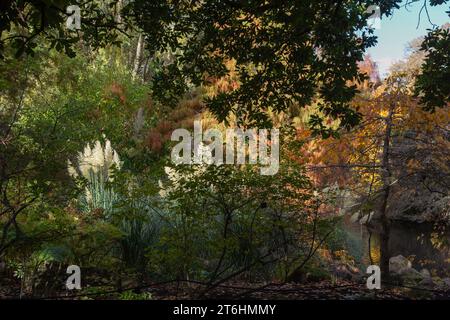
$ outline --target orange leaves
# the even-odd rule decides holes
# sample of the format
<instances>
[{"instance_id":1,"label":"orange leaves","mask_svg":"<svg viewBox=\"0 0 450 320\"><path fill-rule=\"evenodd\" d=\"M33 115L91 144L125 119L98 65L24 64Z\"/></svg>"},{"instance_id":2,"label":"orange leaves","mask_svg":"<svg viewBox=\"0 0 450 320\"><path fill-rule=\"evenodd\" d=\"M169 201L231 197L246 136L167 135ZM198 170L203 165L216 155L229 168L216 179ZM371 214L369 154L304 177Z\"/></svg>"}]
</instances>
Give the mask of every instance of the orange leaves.
<instances>
[{"instance_id":1,"label":"orange leaves","mask_svg":"<svg viewBox=\"0 0 450 320\"><path fill-rule=\"evenodd\" d=\"M420 168L420 162L415 159L411 159L407 162L407 166L408 172L413 172Z\"/></svg>"},{"instance_id":2,"label":"orange leaves","mask_svg":"<svg viewBox=\"0 0 450 320\"><path fill-rule=\"evenodd\" d=\"M419 105L415 105L408 110L408 114L405 115L407 120L405 121L405 125L407 128L417 130L421 132L430 134L435 130L439 128L445 128L450 122L450 108L439 108L433 113L424 110Z\"/></svg>"},{"instance_id":3,"label":"orange leaves","mask_svg":"<svg viewBox=\"0 0 450 320\"><path fill-rule=\"evenodd\" d=\"M153 151L157 153L161 152L163 145L162 135L155 129L151 129L148 133L145 143L148 148L152 151Z\"/></svg>"},{"instance_id":4,"label":"orange leaves","mask_svg":"<svg viewBox=\"0 0 450 320\"><path fill-rule=\"evenodd\" d=\"M206 89L208 97L213 97L220 93L227 93L235 90L239 88L238 76L235 69L236 63L234 60L228 60L225 64L228 71L228 74L220 78L208 77L207 80L210 84Z\"/></svg>"},{"instance_id":5,"label":"orange leaves","mask_svg":"<svg viewBox=\"0 0 450 320\"><path fill-rule=\"evenodd\" d=\"M363 90L368 90L371 86L375 84L376 85L380 83L380 78L377 65L368 54L367 56L365 56L364 60L358 63L358 67L360 72L365 74L368 78L362 82L357 84L358 89Z\"/></svg>"},{"instance_id":6,"label":"orange leaves","mask_svg":"<svg viewBox=\"0 0 450 320\"><path fill-rule=\"evenodd\" d=\"M181 128L189 129L193 128L193 123L197 115L199 115L204 108L203 104L197 97L192 99L187 99L180 101L176 108L165 114L163 119L156 123L155 127L149 130L146 136L144 144L150 150L159 154L163 149L165 143L170 141L172 132L174 129Z\"/></svg>"},{"instance_id":7,"label":"orange leaves","mask_svg":"<svg viewBox=\"0 0 450 320\"><path fill-rule=\"evenodd\" d=\"M125 104L126 103L126 99L124 87L118 83L117 82L113 82L107 89L108 94L110 94L114 97L117 97L121 103L121 104Z\"/></svg>"}]
</instances>

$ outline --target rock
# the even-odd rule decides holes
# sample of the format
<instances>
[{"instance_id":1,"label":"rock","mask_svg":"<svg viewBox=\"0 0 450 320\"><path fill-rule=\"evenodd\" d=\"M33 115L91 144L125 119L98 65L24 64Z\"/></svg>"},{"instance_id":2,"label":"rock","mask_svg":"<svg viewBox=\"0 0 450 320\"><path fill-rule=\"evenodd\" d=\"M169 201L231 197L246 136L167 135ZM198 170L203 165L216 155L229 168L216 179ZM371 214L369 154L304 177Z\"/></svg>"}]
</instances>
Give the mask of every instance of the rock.
<instances>
[{"instance_id":1,"label":"rock","mask_svg":"<svg viewBox=\"0 0 450 320\"><path fill-rule=\"evenodd\" d=\"M428 288L430 289L435 287L437 285L434 282L431 277L426 277L418 283L420 287Z\"/></svg>"},{"instance_id":2,"label":"rock","mask_svg":"<svg viewBox=\"0 0 450 320\"><path fill-rule=\"evenodd\" d=\"M403 269L400 275L403 282L403 283L414 286L418 284L423 280L426 279L420 272L413 268L408 268L410 269ZM432 282L431 278L430 279Z\"/></svg>"},{"instance_id":3,"label":"rock","mask_svg":"<svg viewBox=\"0 0 450 320\"><path fill-rule=\"evenodd\" d=\"M426 278L431 278L431 274L427 269L423 269L419 272Z\"/></svg>"},{"instance_id":4,"label":"rock","mask_svg":"<svg viewBox=\"0 0 450 320\"><path fill-rule=\"evenodd\" d=\"M341 264L341 265L336 266L334 274L339 278L347 280L351 280L353 278L353 274L352 273L345 264Z\"/></svg>"},{"instance_id":5,"label":"rock","mask_svg":"<svg viewBox=\"0 0 450 320\"><path fill-rule=\"evenodd\" d=\"M374 211L370 212L369 214L365 215L359 220L360 224L364 225L369 223L372 219L374 214Z\"/></svg>"},{"instance_id":6,"label":"rock","mask_svg":"<svg viewBox=\"0 0 450 320\"><path fill-rule=\"evenodd\" d=\"M393 274L401 274L408 270L412 268L411 262L408 259L401 255L397 255L399 256L391 257L389 260L389 272Z\"/></svg>"},{"instance_id":7,"label":"rock","mask_svg":"<svg viewBox=\"0 0 450 320\"><path fill-rule=\"evenodd\" d=\"M351 216L350 221L351 223L355 223L359 221L360 217L360 212L358 211L356 212Z\"/></svg>"}]
</instances>

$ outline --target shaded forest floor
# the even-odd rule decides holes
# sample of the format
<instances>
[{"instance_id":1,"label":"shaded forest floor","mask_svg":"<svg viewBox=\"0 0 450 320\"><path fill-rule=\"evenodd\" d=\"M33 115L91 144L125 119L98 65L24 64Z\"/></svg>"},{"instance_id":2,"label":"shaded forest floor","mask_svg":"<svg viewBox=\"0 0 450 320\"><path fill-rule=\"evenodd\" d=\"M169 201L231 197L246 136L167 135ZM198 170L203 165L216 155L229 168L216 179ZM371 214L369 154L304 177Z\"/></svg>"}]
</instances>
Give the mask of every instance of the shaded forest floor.
<instances>
[{"instance_id":1,"label":"shaded forest floor","mask_svg":"<svg viewBox=\"0 0 450 320\"><path fill-rule=\"evenodd\" d=\"M409 300L413 299L438 300L450 300L450 292L429 290L383 284L381 290L367 290L365 283L360 283L344 280L339 280L333 283L329 281L323 281L300 284L296 283L270 284L261 283L229 282L208 290L204 284L189 282L180 283L174 282L154 284L146 286L135 287L131 290L118 291L111 286L97 286L87 287L80 291L69 292L61 290L51 295L44 295L36 299L72 299L79 300L96 299L103 300L107 299L136 300L148 299L157 300L217 299L244 299L267 300ZM20 295L20 281L16 279L0 278L0 299L18 299ZM34 297L24 295L23 299L29 299Z\"/></svg>"},{"instance_id":2,"label":"shaded forest floor","mask_svg":"<svg viewBox=\"0 0 450 320\"><path fill-rule=\"evenodd\" d=\"M368 290L365 284L356 283L351 281L340 280L336 284L329 281L323 281L304 284L293 283L277 284L249 284L238 282L220 286L205 293L205 298L214 299L252 299L263 300L267 299L274 300L348 300L373 299L404 300L407 299L450 299L450 292L446 293L439 293L419 290L418 291L405 288L391 287L387 287L381 290ZM204 286L194 285L189 288L180 289L173 286L151 289L151 291L155 299L190 299L198 297L198 293L204 291Z\"/></svg>"}]
</instances>

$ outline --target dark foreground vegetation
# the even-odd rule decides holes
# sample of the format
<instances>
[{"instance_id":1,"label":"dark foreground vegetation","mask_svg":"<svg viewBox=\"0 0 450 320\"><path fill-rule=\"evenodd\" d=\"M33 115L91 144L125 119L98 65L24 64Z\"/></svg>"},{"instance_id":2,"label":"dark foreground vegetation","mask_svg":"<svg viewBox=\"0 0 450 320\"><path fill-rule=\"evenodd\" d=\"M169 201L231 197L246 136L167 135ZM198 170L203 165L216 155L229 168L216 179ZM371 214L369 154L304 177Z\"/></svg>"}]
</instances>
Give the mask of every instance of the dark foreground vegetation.
<instances>
[{"instance_id":1,"label":"dark foreground vegetation","mask_svg":"<svg viewBox=\"0 0 450 320\"><path fill-rule=\"evenodd\" d=\"M436 26L424 37L410 42L408 58L394 65L387 77L381 80L374 62L364 53L377 42L367 23L369 5L379 5L384 16L394 16L402 1L273 1L229 0L206 1L136 0L45 1L3 0L0 4L0 298L109 299L259 298L264 299L443 299L450 297L450 250L448 228L450 221L450 55L449 25ZM276 128L280 129L279 170L273 175L261 175L262 163L175 165L171 160L173 130L194 128L194 121L202 121L203 130L214 128L225 134L226 128ZM404 225L426 223L430 231L415 241L425 243L436 259L396 251L394 222ZM382 273L382 290L370 290L366 288L367 265L379 265ZM66 290L67 266L81 267L82 290ZM68 5L81 7L81 29L75 31L66 26ZM370 235L359 243L347 225L361 227ZM418 1L426 6L447 4L447 0ZM201 157L212 156L205 141ZM274 150L273 138L265 147Z\"/></svg>"}]
</instances>

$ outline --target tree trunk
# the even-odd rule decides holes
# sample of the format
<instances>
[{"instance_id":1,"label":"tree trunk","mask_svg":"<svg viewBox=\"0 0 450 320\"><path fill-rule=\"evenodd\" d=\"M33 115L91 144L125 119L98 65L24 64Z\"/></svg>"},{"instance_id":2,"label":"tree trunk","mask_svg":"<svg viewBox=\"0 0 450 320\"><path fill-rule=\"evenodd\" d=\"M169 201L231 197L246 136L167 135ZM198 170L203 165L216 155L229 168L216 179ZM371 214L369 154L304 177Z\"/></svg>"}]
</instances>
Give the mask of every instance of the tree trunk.
<instances>
[{"instance_id":1,"label":"tree trunk","mask_svg":"<svg viewBox=\"0 0 450 320\"><path fill-rule=\"evenodd\" d=\"M395 107L395 101L390 103L389 113L385 120L386 126L384 137L382 159L382 178L383 184L382 201L380 209L381 230L380 241L380 249L381 253L380 262L380 268L382 273L385 277L389 277L389 262L390 254L389 246L390 222L387 213L387 209L391 186L391 178L392 174L389 161L390 153L390 148L392 128L392 120Z\"/></svg>"},{"instance_id":2,"label":"tree trunk","mask_svg":"<svg viewBox=\"0 0 450 320\"><path fill-rule=\"evenodd\" d=\"M133 73L132 71L133 78L136 78L138 74L140 65L141 64L143 48L144 46L144 41L143 36L144 35L140 34L138 40L134 62Z\"/></svg>"}]
</instances>

